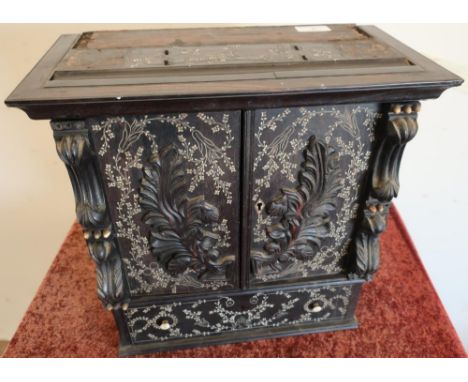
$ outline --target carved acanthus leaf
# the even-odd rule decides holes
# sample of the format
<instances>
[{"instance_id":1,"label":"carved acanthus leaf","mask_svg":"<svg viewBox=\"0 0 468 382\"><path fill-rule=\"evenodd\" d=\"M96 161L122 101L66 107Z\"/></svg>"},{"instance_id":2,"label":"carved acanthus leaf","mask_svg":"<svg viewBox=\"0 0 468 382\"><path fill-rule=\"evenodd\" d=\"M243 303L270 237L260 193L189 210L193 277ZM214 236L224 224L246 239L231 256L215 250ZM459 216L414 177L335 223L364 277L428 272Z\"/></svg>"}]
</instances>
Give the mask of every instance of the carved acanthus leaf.
<instances>
[{"instance_id":1,"label":"carved acanthus leaf","mask_svg":"<svg viewBox=\"0 0 468 382\"><path fill-rule=\"evenodd\" d=\"M380 260L379 235L386 229L388 212L391 203L381 204L377 199L372 199L367 202L366 207L363 212L363 217L361 224L351 248L351 254L354 254L352 267L352 271L349 275L350 278L363 278L370 279L377 270L379 266Z\"/></svg>"},{"instance_id":2,"label":"carved acanthus leaf","mask_svg":"<svg viewBox=\"0 0 468 382\"><path fill-rule=\"evenodd\" d=\"M184 162L174 145L168 145L152 155L148 165L144 167L140 193L140 203L144 211L143 221L150 226L150 248L157 259L170 274L175 275L182 273L189 269L196 271L200 279L220 279L228 278L231 267L235 259L233 255L221 255L215 247L220 237L209 229L219 220L219 212L217 208L204 200L204 196L188 197L187 193L190 183L190 179L186 173Z\"/></svg>"},{"instance_id":3,"label":"carved acanthus leaf","mask_svg":"<svg viewBox=\"0 0 468 382\"><path fill-rule=\"evenodd\" d=\"M281 271L291 259L306 260L312 258L317 252L322 239L330 233L330 215L336 208L336 197L342 183L337 173L337 154L323 142L311 136L304 154L304 161L298 176L298 187L294 189L284 188L278 197L267 205L267 212L273 219L274 223L267 227L267 235L269 239L265 246L266 253L254 253L252 257L254 272L258 274L268 270Z\"/></svg>"},{"instance_id":4,"label":"carved acanthus leaf","mask_svg":"<svg viewBox=\"0 0 468 382\"><path fill-rule=\"evenodd\" d=\"M116 252L113 242L104 238L97 239L89 237L88 242L88 248L91 256L96 264L97 291L100 298L109 309L114 309L120 306L126 307L126 303L122 302L124 295L124 286L122 270L122 266L120 258Z\"/></svg>"}]
</instances>

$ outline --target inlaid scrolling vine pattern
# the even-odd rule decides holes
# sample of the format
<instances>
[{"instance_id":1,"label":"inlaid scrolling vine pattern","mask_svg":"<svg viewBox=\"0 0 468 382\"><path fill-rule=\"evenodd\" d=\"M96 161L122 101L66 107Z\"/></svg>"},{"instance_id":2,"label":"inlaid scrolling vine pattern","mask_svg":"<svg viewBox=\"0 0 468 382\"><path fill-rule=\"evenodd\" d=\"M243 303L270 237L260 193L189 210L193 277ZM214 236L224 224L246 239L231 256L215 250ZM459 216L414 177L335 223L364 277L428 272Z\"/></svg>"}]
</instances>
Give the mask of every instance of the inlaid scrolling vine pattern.
<instances>
[{"instance_id":1,"label":"inlaid scrolling vine pattern","mask_svg":"<svg viewBox=\"0 0 468 382\"><path fill-rule=\"evenodd\" d=\"M330 286L316 289L304 288L292 291L279 290L267 293L261 292L244 296L225 296L214 300L200 299L193 302L176 302L160 305L153 305L145 307L131 308L125 313L133 344L148 341L166 341L172 339L214 335L218 333L252 329L259 327L276 327L318 322L334 319L341 319L347 315L353 288L352 286Z\"/></svg>"},{"instance_id":2,"label":"inlaid scrolling vine pattern","mask_svg":"<svg viewBox=\"0 0 468 382\"><path fill-rule=\"evenodd\" d=\"M257 207L253 220L253 235L251 257L253 278L259 281L267 281L290 277L306 277L313 273L337 273L341 271L341 259L346 255L351 224L356 218L358 205L359 181L367 169L371 151L371 144L374 140L374 129L380 115L372 105L350 106L343 107L284 109L274 114L265 111L261 113L254 140L258 148L253 162L254 186L252 197L253 205ZM277 185L275 177L296 187L280 187L276 196L269 200L263 200L268 190ZM302 150L304 154L302 162L295 159ZM322 124L319 129L315 124L320 120ZM311 134L320 134L320 139L316 137Z\"/></svg>"},{"instance_id":3,"label":"inlaid scrolling vine pattern","mask_svg":"<svg viewBox=\"0 0 468 382\"><path fill-rule=\"evenodd\" d=\"M179 273L170 272L151 254L151 246L140 223L143 212L141 208L137 181L141 176L145 162L152 156L160 154L160 137L155 124L164 129L164 135L168 135L168 129L172 127L176 145L176 152L187 164L185 169L188 180L187 192L192 193L208 181L212 186L213 194L223 199L225 204L233 204L233 185L228 176L236 172L235 165L228 151L232 149L234 138L230 124L230 115L218 113L212 115L208 113L188 114L175 114L128 117L114 117L92 122L92 128L99 154L103 158L105 181L108 188L116 192L117 198L114 209L114 217L117 238L128 246L128 255L122 258L126 268L132 294L151 293L169 289L174 293L183 288L197 288L215 290L220 288L232 286L232 280L217 278L200 280L190 267ZM211 224L211 233L217 237L216 246L217 250L229 251L232 245L231 233L227 219L218 219ZM217 136L217 145L210 137ZM204 127L203 134L200 124Z\"/></svg>"}]
</instances>

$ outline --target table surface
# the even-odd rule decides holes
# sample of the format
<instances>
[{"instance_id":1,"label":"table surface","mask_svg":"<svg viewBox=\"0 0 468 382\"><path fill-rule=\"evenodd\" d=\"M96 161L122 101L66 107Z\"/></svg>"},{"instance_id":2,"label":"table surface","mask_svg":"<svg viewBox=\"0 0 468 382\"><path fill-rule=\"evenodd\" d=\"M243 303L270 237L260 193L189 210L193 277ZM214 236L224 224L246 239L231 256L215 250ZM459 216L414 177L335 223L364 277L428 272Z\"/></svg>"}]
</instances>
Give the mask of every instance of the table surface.
<instances>
[{"instance_id":1,"label":"table surface","mask_svg":"<svg viewBox=\"0 0 468 382\"><path fill-rule=\"evenodd\" d=\"M372 282L365 285L357 311L360 327L354 330L298 336L228 345L205 347L155 354L156 357L465 357L466 353L421 263L403 223L396 210L392 208L389 220L389 226L382 238L382 255L381 268ZM75 223L47 274L3 357L116 357L118 353L118 334L111 314L103 309L96 296L94 266L88 255L80 227Z\"/></svg>"}]
</instances>

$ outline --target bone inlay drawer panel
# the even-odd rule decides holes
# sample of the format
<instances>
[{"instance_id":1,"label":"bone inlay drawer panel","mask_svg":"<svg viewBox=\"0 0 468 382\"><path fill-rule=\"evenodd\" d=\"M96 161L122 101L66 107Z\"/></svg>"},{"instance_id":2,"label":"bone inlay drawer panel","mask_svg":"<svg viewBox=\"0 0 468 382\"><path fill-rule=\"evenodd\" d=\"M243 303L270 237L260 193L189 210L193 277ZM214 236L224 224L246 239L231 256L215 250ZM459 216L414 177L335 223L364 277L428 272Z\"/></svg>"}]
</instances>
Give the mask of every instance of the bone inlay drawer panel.
<instances>
[{"instance_id":1,"label":"bone inlay drawer panel","mask_svg":"<svg viewBox=\"0 0 468 382\"><path fill-rule=\"evenodd\" d=\"M227 296L214 299L200 299L190 302L176 302L167 304L146 306L137 308L130 308L125 314L133 343L141 343L149 341L164 341L176 339L211 336L226 332L237 332L257 328L272 328L285 327L297 325L329 322L349 317L349 307L352 302L352 292L358 285L341 287L303 288L291 291L260 292L231 297Z\"/></svg>"}]
</instances>

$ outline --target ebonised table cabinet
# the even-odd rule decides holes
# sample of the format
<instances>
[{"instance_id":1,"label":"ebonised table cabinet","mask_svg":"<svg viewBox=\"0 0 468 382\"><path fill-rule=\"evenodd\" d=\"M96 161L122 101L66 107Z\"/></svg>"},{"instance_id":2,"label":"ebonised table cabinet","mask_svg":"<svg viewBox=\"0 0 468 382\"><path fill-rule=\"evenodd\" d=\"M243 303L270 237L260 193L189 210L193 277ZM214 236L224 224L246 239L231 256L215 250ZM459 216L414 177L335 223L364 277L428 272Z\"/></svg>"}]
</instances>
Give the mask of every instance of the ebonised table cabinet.
<instances>
[{"instance_id":1,"label":"ebonised table cabinet","mask_svg":"<svg viewBox=\"0 0 468 382\"><path fill-rule=\"evenodd\" d=\"M372 26L332 25L328 26L298 26L89 32L78 35L62 35L6 101L7 105L22 108L32 119L50 119L57 150L69 173L76 200L76 212L96 268L98 296L115 317L120 334L122 355L357 327L354 313L362 283L370 279L379 266L379 236L385 229L389 205L399 190L398 172L404 147L416 134L420 99L437 98L445 89L462 84L462 80Z\"/></svg>"}]
</instances>

